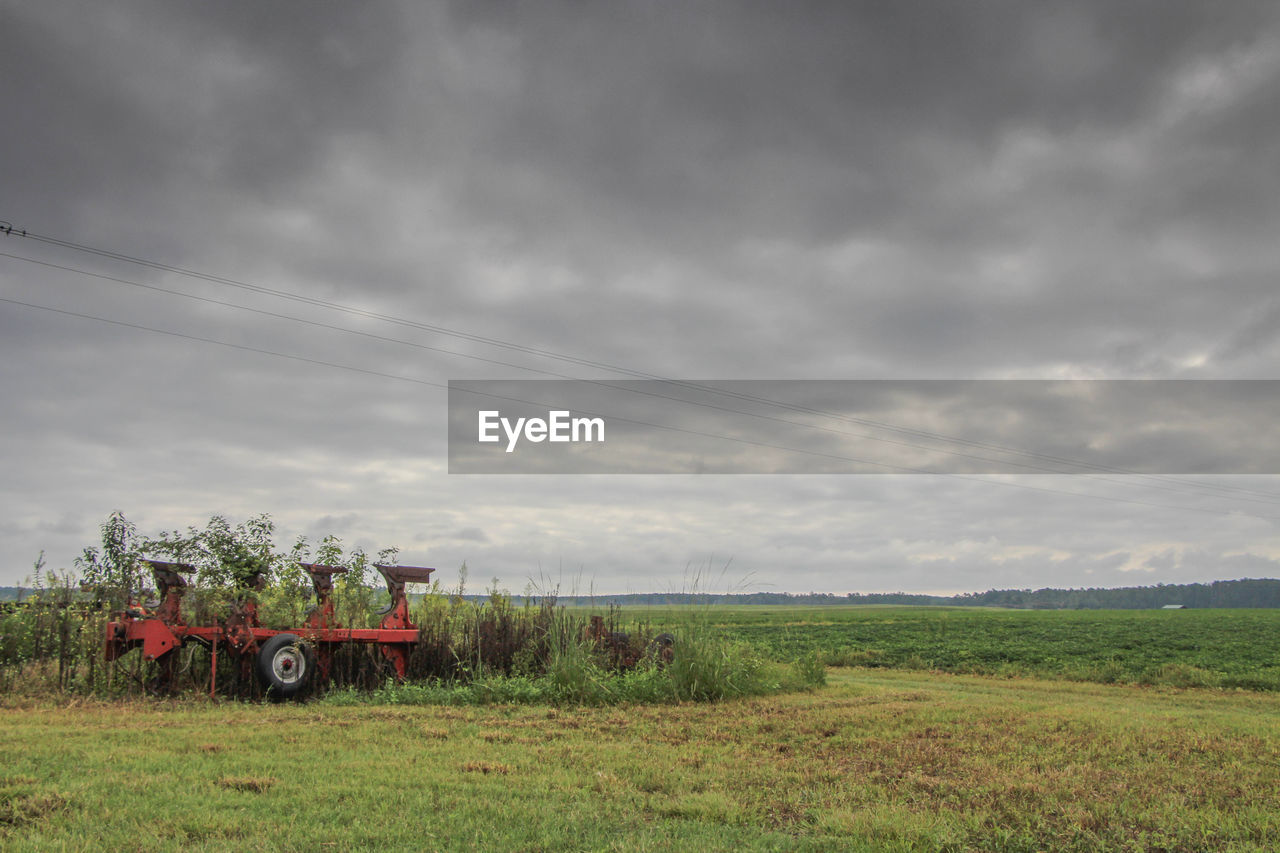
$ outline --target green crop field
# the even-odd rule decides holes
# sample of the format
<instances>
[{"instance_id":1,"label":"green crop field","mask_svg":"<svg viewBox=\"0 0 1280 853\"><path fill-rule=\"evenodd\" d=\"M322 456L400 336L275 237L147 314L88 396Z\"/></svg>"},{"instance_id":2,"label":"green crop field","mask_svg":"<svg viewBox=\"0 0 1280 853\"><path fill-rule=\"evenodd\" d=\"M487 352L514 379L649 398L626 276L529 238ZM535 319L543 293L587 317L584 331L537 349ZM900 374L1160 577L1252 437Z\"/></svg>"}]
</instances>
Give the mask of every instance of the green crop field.
<instances>
[{"instance_id":1,"label":"green crop field","mask_svg":"<svg viewBox=\"0 0 1280 853\"><path fill-rule=\"evenodd\" d=\"M1028 611L975 608L837 606L805 607L742 606L705 608L685 607L637 609L630 614L659 626L689 618L702 620L718 634L750 643L784 660L816 652L828 664L995 675L1025 675L1085 681L1280 690L1280 610L1246 609L1198 610L1088 610Z\"/></svg>"}]
</instances>

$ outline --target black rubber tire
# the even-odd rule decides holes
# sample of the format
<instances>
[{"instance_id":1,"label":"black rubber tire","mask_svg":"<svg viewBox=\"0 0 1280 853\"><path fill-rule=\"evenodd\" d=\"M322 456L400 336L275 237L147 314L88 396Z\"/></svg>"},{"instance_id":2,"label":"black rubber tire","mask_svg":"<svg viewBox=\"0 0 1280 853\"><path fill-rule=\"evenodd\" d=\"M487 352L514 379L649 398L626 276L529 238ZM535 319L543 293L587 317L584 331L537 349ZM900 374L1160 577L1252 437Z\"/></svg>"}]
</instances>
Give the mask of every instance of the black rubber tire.
<instances>
[{"instance_id":1,"label":"black rubber tire","mask_svg":"<svg viewBox=\"0 0 1280 853\"><path fill-rule=\"evenodd\" d=\"M651 650L656 650L673 647L675 642L675 636L669 633L662 633L655 636L651 641L648 648Z\"/></svg>"},{"instance_id":2,"label":"black rubber tire","mask_svg":"<svg viewBox=\"0 0 1280 853\"><path fill-rule=\"evenodd\" d=\"M669 633L663 633L654 637L647 646L645 653L646 657L662 668L674 658L675 637Z\"/></svg>"},{"instance_id":3,"label":"black rubber tire","mask_svg":"<svg viewBox=\"0 0 1280 853\"><path fill-rule=\"evenodd\" d=\"M258 675L269 695L275 698L294 698L302 695L313 678L316 667L315 653L310 644L291 633L282 633L274 636L265 641L259 649L256 662Z\"/></svg>"}]
</instances>

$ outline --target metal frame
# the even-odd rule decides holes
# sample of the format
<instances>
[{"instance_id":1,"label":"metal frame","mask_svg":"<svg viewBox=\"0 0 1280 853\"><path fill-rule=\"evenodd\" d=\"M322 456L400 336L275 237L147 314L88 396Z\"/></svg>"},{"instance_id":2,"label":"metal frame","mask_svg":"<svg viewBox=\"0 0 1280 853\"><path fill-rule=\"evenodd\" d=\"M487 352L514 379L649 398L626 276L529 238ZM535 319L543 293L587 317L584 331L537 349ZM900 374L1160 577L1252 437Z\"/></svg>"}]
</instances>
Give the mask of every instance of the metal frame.
<instances>
[{"instance_id":1,"label":"metal frame","mask_svg":"<svg viewBox=\"0 0 1280 853\"><path fill-rule=\"evenodd\" d=\"M211 694L216 676L218 647L249 665L263 641L280 634L293 634L315 647L319 680L328 680L335 646L350 642L377 644L383 656L392 664L398 679L404 680L410 647L419 640L419 631L410 618L405 584L428 582L433 568L374 564L385 580L391 600L378 629L343 628L337 620L332 599L332 575L346 572L347 568L313 564L301 564L311 577L317 600L301 628L276 630L260 626L256 602L248 590L260 590L265 585L261 572L249 578L222 626L188 626L181 615L181 600L188 587L182 575L195 570L187 564L148 560L162 601L153 613L133 603L107 625L104 652L108 662L138 648L145 659L159 662L161 684L171 681L176 650L188 639L203 643L212 650Z\"/></svg>"}]
</instances>

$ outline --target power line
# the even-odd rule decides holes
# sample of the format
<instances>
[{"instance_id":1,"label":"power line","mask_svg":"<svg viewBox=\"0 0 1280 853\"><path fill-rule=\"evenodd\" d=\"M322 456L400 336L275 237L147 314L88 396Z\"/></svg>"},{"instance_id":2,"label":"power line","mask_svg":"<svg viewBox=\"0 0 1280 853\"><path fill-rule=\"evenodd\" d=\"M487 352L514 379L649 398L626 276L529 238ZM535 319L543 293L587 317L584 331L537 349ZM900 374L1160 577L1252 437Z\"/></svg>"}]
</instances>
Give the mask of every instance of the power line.
<instances>
[{"instance_id":1,"label":"power line","mask_svg":"<svg viewBox=\"0 0 1280 853\"><path fill-rule=\"evenodd\" d=\"M221 306L328 330L341 332L384 342L397 344L433 352L467 358L501 366L568 379L572 377L514 363L377 334L279 313L157 286L9 253L0 252L0 256L18 260L80 275L180 297L209 304Z\"/></svg>"},{"instance_id":2,"label":"power line","mask_svg":"<svg viewBox=\"0 0 1280 853\"><path fill-rule=\"evenodd\" d=\"M554 352L499 339L487 337L445 327L380 313L323 299L257 285L239 280L192 270L43 235L16 231L12 233L37 241L98 256L222 285L228 286L350 314L520 352L647 379L661 379L656 376L618 366Z\"/></svg>"},{"instance_id":3,"label":"power line","mask_svg":"<svg viewBox=\"0 0 1280 853\"><path fill-rule=\"evenodd\" d=\"M351 371L373 376L399 380L437 388L448 388L446 384L439 383L332 362L194 335L57 308L4 297L0 297L1 302L93 321L102 322L116 326L220 346L238 350L287 359L322 366Z\"/></svg>"}]
</instances>

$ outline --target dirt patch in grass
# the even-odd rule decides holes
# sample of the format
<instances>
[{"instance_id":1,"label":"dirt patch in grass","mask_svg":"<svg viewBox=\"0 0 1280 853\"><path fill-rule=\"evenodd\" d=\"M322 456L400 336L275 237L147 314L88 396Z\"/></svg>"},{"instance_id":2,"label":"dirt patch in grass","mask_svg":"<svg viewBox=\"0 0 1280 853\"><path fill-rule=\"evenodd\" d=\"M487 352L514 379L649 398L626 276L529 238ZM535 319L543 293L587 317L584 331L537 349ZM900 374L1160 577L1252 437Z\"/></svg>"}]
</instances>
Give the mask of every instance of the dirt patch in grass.
<instances>
[{"instance_id":1,"label":"dirt patch in grass","mask_svg":"<svg viewBox=\"0 0 1280 853\"><path fill-rule=\"evenodd\" d=\"M69 802L62 794L47 792L34 792L21 794L0 795L0 831L32 824L62 811L68 806Z\"/></svg>"},{"instance_id":2,"label":"dirt patch in grass","mask_svg":"<svg viewBox=\"0 0 1280 853\"><path fill-rule=\"evenodd\" d=\"M224 788L242 792L263 793L270 789L278 780L270 777L249 777L224 777L218 780L218 785Z\"/></svg>"},{"instance_id":3,"label":"dirt patch in grass","mask_svg":"<svg viewBox=\"0 0 1280 853\"><path fill-rule=\"evenodd\" d=\"M470 761L461 765L460 769L464 772L480 773L485 775L492 774L497 774L504 775L510 773L512 769L510 765L497 762Z\"/></svg>"}]
</instances>

